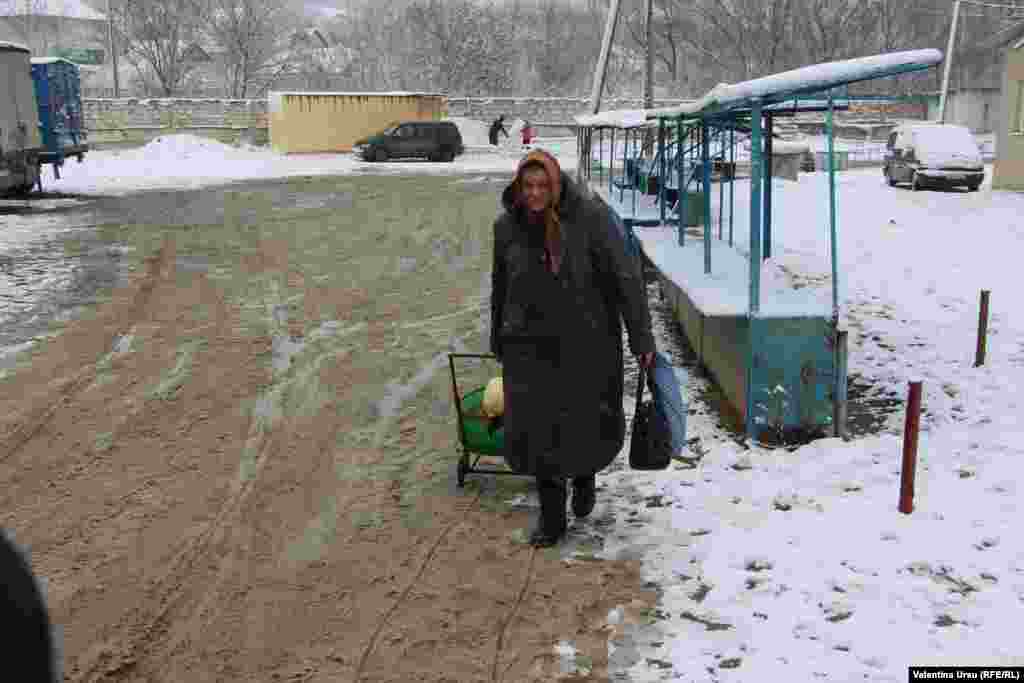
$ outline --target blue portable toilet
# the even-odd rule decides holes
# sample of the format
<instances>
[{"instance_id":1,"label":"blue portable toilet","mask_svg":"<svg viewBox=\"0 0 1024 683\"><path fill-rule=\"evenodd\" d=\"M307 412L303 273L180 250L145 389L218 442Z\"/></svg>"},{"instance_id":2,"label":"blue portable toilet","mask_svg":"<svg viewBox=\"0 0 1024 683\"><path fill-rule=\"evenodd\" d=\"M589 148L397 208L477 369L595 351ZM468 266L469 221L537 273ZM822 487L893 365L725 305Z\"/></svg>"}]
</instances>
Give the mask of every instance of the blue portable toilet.
<instances>
[{"instance_id":1,"label":"blue portable toilet","mask_svg":"<svg viewBox=\"0 0 1024 683\"><path fill-rule=\"evenodd\" d=\"M43 163L53 163L57 178L60 174L57 170L66 156L77 156L80 160L87 149L86 134L83 124L83 111L80 86L80 74L78 65L63 58L32 58L31 68L40 124L40 130L44 148Z\"/></svg>"}]
</instances>

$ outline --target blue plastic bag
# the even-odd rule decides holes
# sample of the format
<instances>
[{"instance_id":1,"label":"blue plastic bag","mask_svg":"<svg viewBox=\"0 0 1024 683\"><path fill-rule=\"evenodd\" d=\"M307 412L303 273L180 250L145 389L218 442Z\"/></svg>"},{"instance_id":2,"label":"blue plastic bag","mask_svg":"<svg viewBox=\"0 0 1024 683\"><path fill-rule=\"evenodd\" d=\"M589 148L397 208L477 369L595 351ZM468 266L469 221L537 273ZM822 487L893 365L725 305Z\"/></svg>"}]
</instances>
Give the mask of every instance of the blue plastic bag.
<instances>
[{"instance_id":1,"label":"blue plastic bag","mask_svg":"<svg viewBox=\"0 0 1024 683\"><path fill-rule=\"evenodd\" d=\"M662 412L670 428L672 443L672 452L677 455L686 448L686 429L688 409L688 401L684 400L676 370L660 352L655 352L655 356L653 366L650 372L653 385L654 401L657 410Z\"/></svg>"}]
</instances>

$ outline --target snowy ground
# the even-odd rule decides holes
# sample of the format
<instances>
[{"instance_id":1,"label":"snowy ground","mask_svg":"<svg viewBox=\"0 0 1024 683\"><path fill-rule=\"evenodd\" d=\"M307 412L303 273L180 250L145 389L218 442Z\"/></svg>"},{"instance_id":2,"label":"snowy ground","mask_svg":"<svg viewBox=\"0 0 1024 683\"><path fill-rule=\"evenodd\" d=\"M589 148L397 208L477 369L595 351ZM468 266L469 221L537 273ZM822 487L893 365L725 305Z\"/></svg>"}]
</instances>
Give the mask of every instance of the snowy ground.
<instances>
[{"instance_id":1,"label":"snowy ground","mask_svg":"<svg viewBox=\"0 0 1024 683\"><path fill-rule=\"evenodd\" d=\"M88 153L82 163L70 159L62 168L60 181L54 178L51 165L45 166L43 172L43 190L70 194L115 195L151 189L190 189L244 180L359 173L423 173L440 174L501 173L511 175L524 152L516 127L519 122L511 122L510 138L502 138L498 148L488 145L486 124L465 119L455 119L463 131L466 152L451 163L435 163L413 160L380 164L365 162L351 154L319 154L281 155L266 147L232 146L213 140L185 134L163 136L142 147L125 150L99 150ZM557 139L534 145L546 148L560 156L565 170L575 169L575 139Z\"/></svg>"},{"instance_id":2,"label":"snowy ground","mask_svg":"<svg viewBox=\"0 0 1024 683\"><path fill-rule=\"evenodd\" d=\"M793 451L744 448L728 439L706 439L697 464L654 475L620 470L603 476L599 508L584 526L601 532L603 518L632 519L633 525L615 524L605 535L604 556L642 558L648 578L663 590L662 608L636 623L620 611L609 614L610 653L626 680L746 681L761 680L905 681L910 664L1023 665L1016 628L1024 611L1024 548L1018 528L1024 429L1018 425L1024 372L1024 305L1014 294L1020 273L1014 259L1024 249L1024 195L1001 192L915 192L885 186L879 169L840 173L838 187L842 321L851 329L850 371L905 394L908 379L924 380L924 406L914 513L898 513L901 448L900 415L884 433L847 443L831 438ZM453 164L363 164L346 155L278 156L266 150L232 148L175 136L129 152L93 152L84 164L68 163L62 181L45 180L47 189L75 193L115 194L155 188L191 187L255 178L369 172L511 173L522 151L512 144L496 151L473 148ZM775 258L764 266L811 287L828 288L827 176L805 173L797 183L775 180ZM978 299L980 289L992 290L987 365L973 368ZM737 245L745 248L746 184L737 183ZM547 143L570 169L575 161L574 142ZM572 633L557 648L571 670ZM691 436L700 436L701 424L691 422Z\"/></svg>"},{"instance_id":3,"label":"snowy ground","mask_svg":"<svg viewBox=\"0 0 1024 683\"><path fill-rule=\"evenodd\" d=\"M839 244L842 318L851 330L850 371L906 395L908 380L922 379L924 395L914 513L898 513L903 414L897 415L885 433L847 443L831 438L793 451L744 448L729 440L709 445L696 468L655 475L623 471L608 475L604 500L613 515L639 510L646 538L627 532L604 550L608 556L643 556L648 578L664 591L662 611L631 637L649 644L636 662L623 661L631 680L743 681L772 680L906 681L909 665L1023 665L1016 626L1024 609L1024 546L1018 528L1024 431L1019 419L1024 381L1024 306L1013 293L1020 276L1013 258L1024 246L1024 195L1004 192L913 192L886 186L877 168L839 175ZM775 180L775 258L764 267L826 291L828 287L827 175L810 173L797 183ZM973 368L980 289L992 290L987 364ZM736 226L749 225L744 203L748 185L738 184ZM738 229L736 244L745 249L745 231Z\"/></svg>"}]
</instances>

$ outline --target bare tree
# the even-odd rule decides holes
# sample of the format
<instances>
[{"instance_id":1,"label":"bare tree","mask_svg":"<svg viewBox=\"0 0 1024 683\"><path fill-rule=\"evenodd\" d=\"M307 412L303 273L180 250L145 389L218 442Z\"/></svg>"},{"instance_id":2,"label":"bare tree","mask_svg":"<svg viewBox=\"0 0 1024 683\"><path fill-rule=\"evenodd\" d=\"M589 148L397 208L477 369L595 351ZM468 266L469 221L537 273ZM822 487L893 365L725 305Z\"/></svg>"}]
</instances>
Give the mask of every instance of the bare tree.
<instances>
[{"instance_id":1,"label":"bare tree","mask_svg":"<svg viewBox=\"0 0 1024 683\"><path fill-rule=\"evenodd\" d=\"M144 84L152 84L164 96L173 96L184 89L197 65L187 57L190 48L199 42L207 8L197 0L121 0L111 4L111 12L120 35L119 44L123 46L127 57L135 67Z\"/></svg>"},{"instance_id":2,"label":"bare tree","mask_svg":"<svg viewBox=\"0 0 1024 683\"><path fill-rule=\"evenodd\" d=\"M230 97L245 98L252 86L257 86L288 68L286 57L287 38L298 28L298 11L286 0L209 0L208 17L203 32L223 58L227 93ZM324 42L323 49L331 47Z\"/></svg>"},{"instance_id":3,"label":"bare tree","mask_svg":"<svg viewBox=\"0 0 1024 683\"><path fill-rule=\"evenodd\" d=\"M406 13L407 21L420 29L425 41L414 62L419 69L429 75L435 86L446 92L500 93L508 90L511 79L510 68L515 58L513 47L514 34L510 25L493 6L486 6L472 0L418 0L409 7Z\"/></svg>"}]
</instances>

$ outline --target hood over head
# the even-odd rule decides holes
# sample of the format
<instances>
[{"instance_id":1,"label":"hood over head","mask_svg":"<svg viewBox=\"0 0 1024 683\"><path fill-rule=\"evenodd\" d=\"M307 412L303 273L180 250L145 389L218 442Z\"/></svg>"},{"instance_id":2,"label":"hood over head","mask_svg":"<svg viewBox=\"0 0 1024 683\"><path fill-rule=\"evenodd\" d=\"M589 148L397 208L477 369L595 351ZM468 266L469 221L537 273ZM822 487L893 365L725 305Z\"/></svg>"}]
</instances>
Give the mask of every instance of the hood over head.
<instances>
[{"instance_id":1,"label":"hood over head","mask_svg":"<svg viewBox=\"0 0 1024 683\"><path fill-rule=\"evenodd\" d=\"M502 193L502 205L510 214L518 214L520 210L519 198L521 190L521 176L528 165L541 165L545 170L552 184L552 193L555 198L553 209L558 213L565 213L566 209L574 206L581 199L578 189L568 175L561 170L560 165L556 158L548 152L540 149L533 149L519 163L515 177Z\"/></svg>"}]
</instances>

